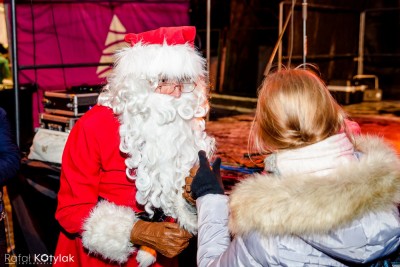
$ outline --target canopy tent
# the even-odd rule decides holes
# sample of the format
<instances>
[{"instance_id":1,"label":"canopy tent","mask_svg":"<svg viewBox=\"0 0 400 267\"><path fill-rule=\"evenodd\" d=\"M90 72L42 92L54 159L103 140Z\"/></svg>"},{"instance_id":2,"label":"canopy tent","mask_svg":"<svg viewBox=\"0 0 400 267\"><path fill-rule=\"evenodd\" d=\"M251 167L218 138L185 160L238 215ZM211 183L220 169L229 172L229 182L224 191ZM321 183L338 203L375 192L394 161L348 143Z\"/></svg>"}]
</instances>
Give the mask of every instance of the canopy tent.
<instances>
[{"instance_id":1,"label":"canopy tent","mask_svg":"<svg viewBox=\"0 0 400 267\"><path fill-rule=\"evenodd\" d=\"M33 94L33 123L36 128L39 123L39 114L43 109L40 102L44 91L64 90L73 86L105 84L106 80L106 75L112 64L112 54L124 44L123 38L126 33L150 30L163 26L178 26L190 24L190 0L161 1L149 0L134 1L118 0L111 1L75 0L52 1L30 0L32 1L17 0L15 1L4 1L12 31L10 47L15 47L13 54L13 73L19 73L16 78L14 74L14 87L18 88L20 84L35 84L39 90ZM16 110L18 105L16 100Z\"/></svg>"},{"instance_id":2,"label":"canopy tent","mask_svg":"<svg viewBox=\"0 0 400 267\"><path fill-rule=\"evenodd\" d=\"M112 62L111 56L122 42L124 35L128 32L141 32L163 26L189 25L189 1L148 1L132 1L91 1L35 2L18 5L16 10L17 28L17 44L19 72L19 82L24 83L35 82L43 89L62 89L73 85L92 84L98 84L104 82L106 66L100 66Z\"/></svg>"}]
</instances>

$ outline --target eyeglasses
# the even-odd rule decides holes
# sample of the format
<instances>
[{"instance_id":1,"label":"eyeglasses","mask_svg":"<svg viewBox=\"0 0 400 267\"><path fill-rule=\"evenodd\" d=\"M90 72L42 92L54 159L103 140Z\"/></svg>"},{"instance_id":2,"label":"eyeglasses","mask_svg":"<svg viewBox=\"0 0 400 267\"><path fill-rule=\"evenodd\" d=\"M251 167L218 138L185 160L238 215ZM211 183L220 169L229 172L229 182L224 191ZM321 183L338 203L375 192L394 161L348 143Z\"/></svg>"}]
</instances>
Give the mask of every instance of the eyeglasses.
<instances>
[{"instance_id":1,"label":"eyeglasses","mask_svg":"<svg viewBox=\"0 0 400 267\"><path fill-rule=\"evenodd\" d=\"M159 81L155 89L156 92L161 92L165 94L172 94L176 91L174 90L178 90L182 93L190 93L194 91L197 86L197 83L193 82L173 81L166 81L162 80L160 81Z\"/></svg>"}]
</instances>

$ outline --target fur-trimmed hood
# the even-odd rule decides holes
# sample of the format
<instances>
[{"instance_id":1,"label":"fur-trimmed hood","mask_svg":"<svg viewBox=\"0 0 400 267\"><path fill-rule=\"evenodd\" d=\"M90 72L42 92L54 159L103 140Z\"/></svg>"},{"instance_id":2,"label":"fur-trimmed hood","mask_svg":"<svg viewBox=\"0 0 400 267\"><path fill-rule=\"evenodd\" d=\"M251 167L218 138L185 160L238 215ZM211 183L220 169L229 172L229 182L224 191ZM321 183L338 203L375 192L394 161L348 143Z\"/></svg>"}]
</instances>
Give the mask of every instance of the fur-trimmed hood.
<instances>
[{"instance_id":1,"label":"fur-trimmed hood","mask_svg":"<svg viewBox=\"0 0 400 267\"><path fill-rule=\"evenodd\" d=\"M257 174L247 178L235 186L230 197L230 213L229 228L233 234L242 235L253 231L257 231L265 235L279 235L292 234L299 235L325 233L346 224L371 211L386 210L393 209L393 205L400 202L400 161L394 150L379 137L361 136L356 138L357 150L363 153L361 159L343 166L327 176L321 177L314 175L304 175L278 176L267 174Z\"/></svg>"}]
</instances>

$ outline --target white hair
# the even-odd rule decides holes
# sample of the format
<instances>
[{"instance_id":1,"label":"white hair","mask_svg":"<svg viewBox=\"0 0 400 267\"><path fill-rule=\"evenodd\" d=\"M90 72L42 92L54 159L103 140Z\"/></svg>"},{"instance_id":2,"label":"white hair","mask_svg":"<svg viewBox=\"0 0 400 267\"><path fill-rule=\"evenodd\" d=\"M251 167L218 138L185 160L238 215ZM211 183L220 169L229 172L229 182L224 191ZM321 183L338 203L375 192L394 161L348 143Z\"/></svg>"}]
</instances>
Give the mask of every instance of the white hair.
<instances>
[{"instance_id":1,"label":"white hair","mask_svg":"<svg viewBox=\"0 0 400 267\"><path fill-rule=\"evenodd\" d=\"M137 190L136 201L143 206L152 217L154 208L161 208L166 215L177 219L181 226L193 233L197 233L197 217L195 208L186 202L182 195L185 177L189 175L190 169L198 163L198 150L205 150L209 157L214 153L215 145L215 140L206 134L204 117L209 110L205 81L197 81L197 88L191 93L183 93L178 99L173 96L156 93L148 79L139 79L135 77L126 77L122 79L111 79L109 83L99 97L98 104L111 107L121 123L120 130L120 150L128 155L125 161L127 176L135 181Z\"/></svg>"}]
</instances>

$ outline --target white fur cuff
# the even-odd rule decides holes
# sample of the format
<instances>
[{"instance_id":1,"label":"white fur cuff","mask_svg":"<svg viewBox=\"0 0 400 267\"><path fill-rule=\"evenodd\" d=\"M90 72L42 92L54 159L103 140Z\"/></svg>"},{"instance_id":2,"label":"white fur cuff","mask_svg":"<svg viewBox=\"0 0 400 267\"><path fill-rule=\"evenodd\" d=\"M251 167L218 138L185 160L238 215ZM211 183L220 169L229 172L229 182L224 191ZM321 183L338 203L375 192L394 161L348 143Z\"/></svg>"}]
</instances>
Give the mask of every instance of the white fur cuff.
<instances>
[{"instance_id":1,"label":"white fur cuff","mask_svg":"<svg viewBox=\"0 0 400 267\"><path fill-rule=\"evenodd\" d=\"M118 206L112 203L105 201L100 201L97 205L91 212L89 216L85 221L83 225L82 241L84 247L88 249L90 253L100 254L103 258L122 263L127 261L130 254L134 252L135 249L130 242L130 233L134 223L138 220L135 215L135 212L130 208L122 206Z\"/></svg>"},{"instance_id":2,"label":"white fur cuff","mask_svg":"<svg viewBox=\"0 0 400 267\"><path fill-rule=\"evenodd\" d=\"M156 259L153 255L148 252L143 250L139 250L137 254L136 259L138 261L139 265L139 267L147 267L155 263Z\"/></svg>"}]
</instances>

